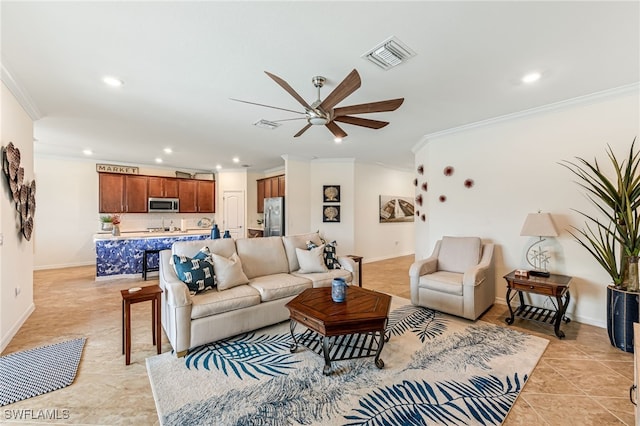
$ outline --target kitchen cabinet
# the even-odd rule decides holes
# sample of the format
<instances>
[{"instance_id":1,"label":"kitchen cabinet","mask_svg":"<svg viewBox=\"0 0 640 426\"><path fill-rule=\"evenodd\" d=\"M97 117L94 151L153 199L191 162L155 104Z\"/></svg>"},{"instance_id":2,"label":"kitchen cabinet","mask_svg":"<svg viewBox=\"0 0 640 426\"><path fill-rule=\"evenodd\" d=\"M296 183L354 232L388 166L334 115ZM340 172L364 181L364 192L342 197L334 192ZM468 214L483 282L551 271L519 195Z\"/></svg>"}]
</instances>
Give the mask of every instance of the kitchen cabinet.
<instances>
[{"instance_id":1,"label":"kitchen cabinet","mask_svg":"<svg viewBox=\"0 0 640 426\"><path fill-rule=\"evenodd\" d=\"M147 212L147 201L148 197L147 184L147 176L135 175L128 175L104 173L99 173L99 213L142 213Z\"/></svg>"},{"instance_id":2,"label":"kitchen cabinet","mask_svg":"<svg viewBox=\"0 0 640 426\"><path fill-rule=\"evenodd\" d=\"M180 203L180 213L215 213L215 181L209 180L178 179L178 192Z\"/></svg>"},{"instance_id":3,"label":"kitchen cabinet","mask_svg":"<svg viewBox=\"0 0 640 426\"><path fill-rule=\"evenodd\" d=\"M148 192L148 180L147 176L133 175L125 175L124 198L124 212L133 213L143 213L147 212Z\"/></svg>"},{"instance_id":4,"label":"kitchen cabinet","mask_svg":"<svg viewBox=\"0 0 640 426\"><path fill-rule=\"evenodd\" d=\"M199 180L201 181L197 181L197 208L198 212L203 213L215 213L215 181Z\"/></svg>"},{"instance_id":5,"label":"kitchen cabinet","mask_svg":"<svg viewBox=\"0 0 640 426\"><path fill-rule=\"evenodd\" d=\"M257 213L264 213L264 198L281 197L285 197L285 174L257 180Z\"/></svg>"},{"instance_id":6,"label":"kitchen cabinet","mask_svg":"<svg viewBox=\"0 0 640 426\"><path fill-rule=\"evenodd\" d=\"M178 198L178 183L177 179L173 178L161 177L154 177L150 176L148 179L148 197L167 198Z\"/></svg>"},{"instance_id":7,"label":"kitchen cabinet","mask_svg":"<svg viewBox=\"0 0 640 426\"><path fill-rule=\"evenodd\" d=\"M123 206L124 188L124 175L119 174L99 173L99 213L122 213L124 210Z\"/></svg>"},{"instance_id":8,"label":"kitchen cabinet","mask_svg":"<svg viewBox=\"0 0 640 426\"><path fill-rule=\"evenodd\" d=\"M189 179L178 179L178 190L180 206L180 213L198 213L197 196L197 181Z\"/></svg>"}]
</instances>

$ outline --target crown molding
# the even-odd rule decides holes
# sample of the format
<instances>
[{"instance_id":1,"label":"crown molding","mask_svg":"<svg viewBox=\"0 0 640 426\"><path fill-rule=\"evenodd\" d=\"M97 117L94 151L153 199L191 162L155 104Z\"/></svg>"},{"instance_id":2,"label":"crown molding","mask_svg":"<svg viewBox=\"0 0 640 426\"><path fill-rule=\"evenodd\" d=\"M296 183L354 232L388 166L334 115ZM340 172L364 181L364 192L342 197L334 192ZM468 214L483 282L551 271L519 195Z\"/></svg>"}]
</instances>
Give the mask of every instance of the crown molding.
<instances>
[{"instance_id":1,"label":"crown molding","mask_svg":"<svg viewBox=\"0 0 640 426\"><path fill-rule=\"evenodd\" d=\"M566 108L612 97L640 91L640 82L634 83L565 100L521 111L468 124L425 135L413 146L411 150L414 154L426 145L430 140L441 137L459 133L500 123L512 120Z\"/></svg>"},{"instance_id":2,"label":"crown molding","mask_svg":"<svg viewBox=\"0 0 640 426\"><path fill-rule=\"evenodd\" d=\"M43 116L32 99L15 78L8 68L4 56L1 59L1 69L0 76L3 82L32 120L36 121L42 118Z\"/></svg>"}]
</instances>

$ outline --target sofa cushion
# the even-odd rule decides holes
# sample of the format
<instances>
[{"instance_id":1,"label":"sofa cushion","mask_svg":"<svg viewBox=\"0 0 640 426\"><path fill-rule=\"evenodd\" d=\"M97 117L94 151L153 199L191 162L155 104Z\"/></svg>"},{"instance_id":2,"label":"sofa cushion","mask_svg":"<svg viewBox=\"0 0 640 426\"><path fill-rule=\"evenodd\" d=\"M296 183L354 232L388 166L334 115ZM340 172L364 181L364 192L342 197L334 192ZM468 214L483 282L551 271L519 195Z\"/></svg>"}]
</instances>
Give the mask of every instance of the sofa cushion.
<instances>
[{"instance_id":1,"label":"sofa cushion","mask_svg":"<svg viewBox=\"0 0 640 426\"><path fill-rule=\"evenodd\" d=\"M317 231L313 233L301 234L281 237L282 239L288 260L289 268L287 272L297 271L300 267L295 248L307 249L307 242L310 241L319 246L323 243Z\"/></svg>"},{"instance_id":2,"label":"sofa cushion","mask_svg":"<svg viewBox=\"0 0 640 426\"><path fill-rule=\"evenodd\" d=\"M478 264L481 256L481 250L482 246L481 239L476 237L447 237L443 237L438 255L438 270L451 272L462 273Z\"/></svg>"},{"instance_id":3,"label":"sofa cushion","mask_svg":"<svg viewBox=\"0 0 640 426\"><path fill-rule=\"evenodd\" d=\"M257 277L251 280L249 285L258 291L262 302L280 299L299 294L304 290L312 287L311 281L305 278L285 273Z\"/></svg>"},{"instance_id":4,"label":"sofa cushion","mask_svg":"<svg viewBox=\"0 0 640 426\"><path fill-rule=\"evenodd\" d=\"M292 273L292 275L311 280L314 288L321 287L327 287L331 286L332 280L335 278L342 278L348 283L352 282L352 274L348 271L344 269L334 269L330 270L327 270L327 272L321 273L308 273L308 274L297 272Z\"/></svg>"},{"instance_id":5,"label":"sofa cushion","mask_svg":"<svg viewBox=\"0 0 640 426\"><path fill-rule=\"evenodd\" d=\"M186 284L190 291L197 293L213 288L215 284L214 275L214 268L210 261L210 257L209 249L205 246L193 257L173 255L174 268L179 279Z\"/></svg>"},{"instance_id":6,"label":"sofa cushion","mask_svg":"<svg viewBox=\"0 0 640 426\"><path fill-rule=\"evenodd\" d=\"M233 253L230 258L227 258L211 252L216 278L217 286L220 291L229 289L233 287L248 283L249 281L242 268L242 262L236 253Z\"/></svg>"},{"instance_id":7,"label":"sofa cushion","mask_svg":"<svg viewBox=\"0 0 640 426\"><path fill-rule=\"evenodd\" d=\"M260 304L260 297L259 292L247 285L242 285L223 291L211 290L192 296L192 300L191 319L201 318Z\"/></svg>"},{"instance_id":8,"label":"sofa cushion","mask_svg":"<svg viewBox=\"0 0 640 426\"><path fill-rule=\"evenodd\" d=\"M463 278L464 274L444 271L438 271L431 274L421 276L419 282L419 288L430 289L442 293L446 293L459 296L463 296Z\"/></svg>"},{"instance_id":9,"label":"sofa cushion","mask_svg":"<svg viewBox=\"0 0 640 426\"><path fill-rule=\"evenodd\" d=\"M324 260L325 264L328 269L341 269L342 267L337 258L336 250L337 242L333 241L334 242L323 244L324 248ZM319 246L310 240L307 244L307 249L312 249Z\"/></svg>"},{"instance_id":10,"label":"sofa cushion","mask_svg":"<svg viewBox=\"0 0 640 426\"><path fill-rule=\"evenodd\" d=\"M324 259L324 245L308 250L296 248L296 254L300 266L299 273L310 273L327 272L327 268Z\"/></svg>"},{"instance_id":11,"label":"sofa cushion","mask_svg":"<svg viewBox=\"0 0 640 426\"><path fill-rule=\"evenodd\" d=\"M236 240L236 249L238 254L242 261L243 269L247 277L250 279L261 276L289 272L287 258L281 237L266 237L264 238L244 238Z\"/></svg>"}]
</instances>

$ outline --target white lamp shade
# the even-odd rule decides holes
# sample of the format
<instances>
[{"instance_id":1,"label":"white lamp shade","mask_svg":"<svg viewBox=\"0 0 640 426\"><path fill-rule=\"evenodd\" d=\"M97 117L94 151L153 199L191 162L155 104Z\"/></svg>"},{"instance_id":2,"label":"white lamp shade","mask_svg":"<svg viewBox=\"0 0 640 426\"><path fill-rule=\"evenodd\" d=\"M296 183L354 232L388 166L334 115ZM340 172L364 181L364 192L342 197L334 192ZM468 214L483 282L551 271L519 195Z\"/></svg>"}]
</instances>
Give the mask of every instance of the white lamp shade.
<instances>
[{"instance_id":1,"label":"white lamp shade","mask_svg":"<svg viewBox=\"0 0 640 426\"><path fill-rule=\"evenodd\" d=\"M559 235L556 230L551 215L548 213L533 213L528 215L522 228L520 235L523 236L550 237L555 237Z\"/></svg>"}]
</instances>

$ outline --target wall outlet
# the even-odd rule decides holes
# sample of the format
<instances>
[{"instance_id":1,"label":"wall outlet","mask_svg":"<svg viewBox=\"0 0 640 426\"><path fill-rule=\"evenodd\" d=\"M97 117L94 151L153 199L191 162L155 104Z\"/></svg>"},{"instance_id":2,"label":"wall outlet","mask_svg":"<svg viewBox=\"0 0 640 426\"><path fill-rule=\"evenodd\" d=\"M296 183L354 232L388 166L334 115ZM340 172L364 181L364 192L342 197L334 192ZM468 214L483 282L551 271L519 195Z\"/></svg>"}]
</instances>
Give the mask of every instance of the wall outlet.
<instances>
[{"instance_id":1,"label":"wall outlet","mask_svg":"<svg viewBox=\"0 0 640 426\"><path fill-rule=\"evenodd\" d=\"M21 287L17 286L19 287L15 287L15 295L16 297L20 295L21 291Z\"/></svg>"},{"instance_id":2,"label":"wall outlet","mask_svg":"<svg viewBox=\"0 0 640 426\"><path fill-rule=\"evenodd\" d=\"M3 233L0 233L0 246L4 245L3 244Z\"/></svg>"}]
</instances>

